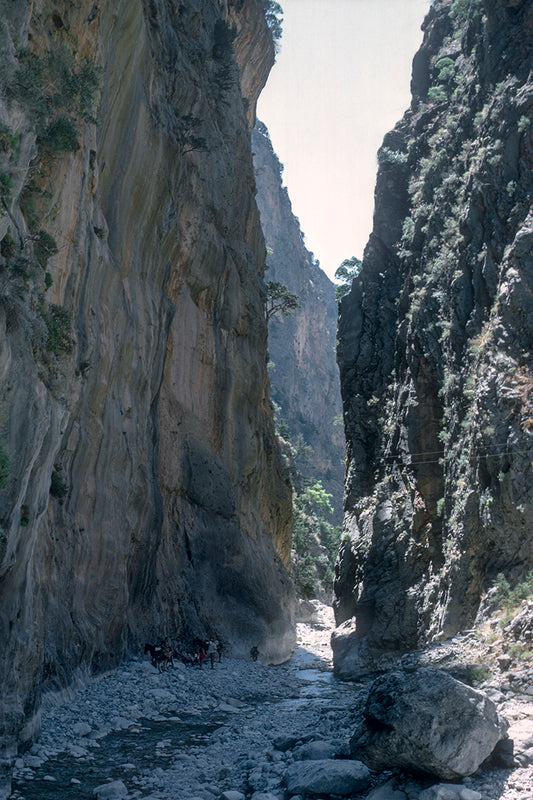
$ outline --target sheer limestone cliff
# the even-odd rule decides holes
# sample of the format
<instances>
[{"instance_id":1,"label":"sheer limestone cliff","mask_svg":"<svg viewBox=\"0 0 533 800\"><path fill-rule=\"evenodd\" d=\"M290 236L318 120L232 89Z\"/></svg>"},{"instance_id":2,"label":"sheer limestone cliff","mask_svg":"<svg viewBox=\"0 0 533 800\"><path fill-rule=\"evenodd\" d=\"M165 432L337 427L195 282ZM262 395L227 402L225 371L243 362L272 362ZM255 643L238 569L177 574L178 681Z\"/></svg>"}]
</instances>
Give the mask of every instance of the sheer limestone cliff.
<instances>
[{"instance_id":1,"label":"sheer limestone cliff","mask_svg":"<svg viewBox=\"0 0 533 800\"><path fill-rule=\"evenodd\" d=\"M327 492L331 494L340 525L343 494L345 445L342 426L338 424L342 411L338 369L335 357L335 344L337 324L337 308L334 286L305 246L298 219L293 214L287 191L282 185L281 167L264 124L258 122L251 135L258 193L257 200L266 242L269 248L267 280L280 282L298 296L299 308L288 316L274 315L269 324L269 355L273 366L271 374L272 398L279 405L281 417L286 424L293 444L297 444L300 436L311 449L301 448L296 457L297 466L304 477L321 481Z\"/></svg>"},{"instance_id":2,"label":"sheer limestone cliff","mask_svg":"<svg viewBox=\"0 0 533 800\"><path fill-rule=\"evenodd\" d=\"M337 567L336 587L337 649L336 667L340 674L351 674L383 662L383 657L472 625L484 596L501 572L512 585L524 578L533 565L533 367L533 219L531 210L533 153L533 3L529 0L435 0L424 23L425 40L413 63L412 104L402 121L386 137L380 151L373 232L366 248L362 273L341 305L338 347L348 451L344 541Z\"/></svg>"},{"instance_id":3,"label":"sheer limestone cliff","mask_svg":"<svg viewBox=\"0 0 533 800\"><path fill-rule=\"evenodd\" d=\"M157 637L216 633L242 655L255 643L267 660L286 659L294 643L292 620L293 591L286 569L290 546L291 492L274 434L266 370L267 334L261 285L265 251L256 203L250 140L256 101L275 56L261 0L126 0L95 2L1 2L0 195L0 412L0 731L2 767L6 768L18 748L36 736L42 691L69 684L79 670L105 670Z\"/></svg>"}]
</instances>

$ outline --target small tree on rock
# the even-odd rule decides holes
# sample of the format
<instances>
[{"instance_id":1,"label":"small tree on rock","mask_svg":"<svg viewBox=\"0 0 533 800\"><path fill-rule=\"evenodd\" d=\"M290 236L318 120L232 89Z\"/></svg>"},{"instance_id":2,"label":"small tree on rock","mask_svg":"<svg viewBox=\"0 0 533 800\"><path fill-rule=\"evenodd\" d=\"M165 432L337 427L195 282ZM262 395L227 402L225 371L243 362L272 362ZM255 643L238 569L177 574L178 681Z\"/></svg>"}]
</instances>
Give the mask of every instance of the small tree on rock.
<instances>
[{"instance_id":1,"label":"small tree on rock","mask_svg":"<svg viewBox=\"0 0 533 800\"><path fill-rule=\"evenodd\" d=\"M265 283L266 296L265 309L267 322L271 319L274 314L279 313L283 316L288 316L299 307L299 303L298 296L289 290L286 286L279 282L270 281Z\"/></svg>"},{"instance_id":2,"label":"small tree on rock","mask_svg":"<svg viewBox=\"0 0 533 800\"><path fill-rule=\"evenodd\" d=\"M342 283L336 287L336 297L337 303L346 294L349 292L354 278L359 274L363 262L358 258L354 256L348 259L345 259L335 272L335 278Z\"/></svg>"}]
</instances>

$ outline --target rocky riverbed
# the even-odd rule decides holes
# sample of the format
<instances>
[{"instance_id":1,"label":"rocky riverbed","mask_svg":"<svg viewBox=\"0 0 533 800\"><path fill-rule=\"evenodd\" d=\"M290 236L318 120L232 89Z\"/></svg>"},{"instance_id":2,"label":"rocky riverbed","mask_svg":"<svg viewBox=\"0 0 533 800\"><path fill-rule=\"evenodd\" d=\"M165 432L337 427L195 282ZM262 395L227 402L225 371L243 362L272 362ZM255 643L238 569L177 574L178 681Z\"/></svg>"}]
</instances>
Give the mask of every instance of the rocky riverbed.
<instances>
[{"instance_id":1,"label":"rocky riverbed","mask_svg":"<svg viewBox=\"0 0 533 800\"><path fill-rule=\"evenodd\" d=\"M511 734L518 738L519 761L513 770L486 765L460 784L443 784L402 775L362 771L351 789L345 790L350 738L357 724L368 692L368 682L343 682L333 677L329 641L333 623L331 609L321 606L315 623L299 625L299 645L289 663L275 667L256 662L225 658L212 669L205 663L202 669L175 665L161 674L145 659L132 660L111 674L82 684L68 698L48 697L43 713L41 737L31 750L17 760L12 797L17 800L75 800L127 798L133 800L278 800L289 796L298 797L301 763L319 775L316 797L345 796L377 800L530 800L533 796L533 688L521 684L519 691L504 681L487 683L486 688L511 722ZM460 638L454 645L442 645L456 650L467 645ZM428 659L439 660L438 650Z\"/></svg>"}]
</instances>

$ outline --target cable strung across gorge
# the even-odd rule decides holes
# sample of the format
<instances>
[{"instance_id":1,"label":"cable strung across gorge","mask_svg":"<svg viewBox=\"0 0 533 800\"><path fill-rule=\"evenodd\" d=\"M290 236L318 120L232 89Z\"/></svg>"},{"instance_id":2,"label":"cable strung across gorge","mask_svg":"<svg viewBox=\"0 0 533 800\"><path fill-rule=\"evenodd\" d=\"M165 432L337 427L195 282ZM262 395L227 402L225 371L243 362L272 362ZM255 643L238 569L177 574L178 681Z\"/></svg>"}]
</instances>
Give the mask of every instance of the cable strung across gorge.
<instances>
[{"instance_id":1,"label":"cable strung across gorge","mask_svg":"<svg viewBox=\"0 0 533 800\"><path fill-rule=\"evenodd\" d=\"M405 459L409 457L416 458L423 456L440 456L436 459L432 459L416 461L410 461L404 466L411 466L423 464L439 464L447 451L442 450L440 451L431 451L416 453L400 453L389 455L384 455L382 460L396 460ZM476 457L483 458L498 458L504 456L510 456L518 454L528 454L532 450L508 450L491 453L487 452L482 454L480 453L476 454Z\"/></svg>"}]
</instances>

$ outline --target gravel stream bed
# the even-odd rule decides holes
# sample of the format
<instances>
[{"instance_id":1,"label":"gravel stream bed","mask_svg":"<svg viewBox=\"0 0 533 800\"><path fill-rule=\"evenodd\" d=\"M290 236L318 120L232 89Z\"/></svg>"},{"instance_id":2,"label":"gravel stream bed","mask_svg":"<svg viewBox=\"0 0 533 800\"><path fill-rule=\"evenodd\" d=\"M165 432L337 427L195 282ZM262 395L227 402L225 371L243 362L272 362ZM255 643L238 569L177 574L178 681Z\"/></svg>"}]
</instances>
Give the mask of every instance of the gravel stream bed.
<instances>
[{"instance_id":1,"label":"gravel stream bed","mask_svg":"<svg viewBox=\"0 0 533 800\"><path fill-rule=\"evenodd\" d=\"M338 755L348 755L348 743L367 693L367 684L342 682L333 677L329 641L332 623L331 609L323 607L318 625L299 625L299 645L289 663L276 667L223 657L213 670L207 663L201 668L177 665L160 674L146 659L131 660L112 673L86 683L61 701L50 696L44 706L41 736L28 753L17 759L12 796L15 800L90 800L96 788L109 783L109 792L99 789L98 800L126 797L130 800L218 800L229 792L227 800L239 800L233 791L253 800L273 800L285 798L284 775L297 754L298 745L318 738L333 744ZM482 768L463 785L484 800L533 800L532 767L524 766L514 770ZM386 783L391 788L377 800L416 800L424 789L434 784L400 776L392 789L391 774L374 776L373 785L357 798L366 798ZM515 718L527 727L531 722L531 698L514 699ZM510 708L511 701L506 695L503 702Z\"/></svg>"}]
</instances>

